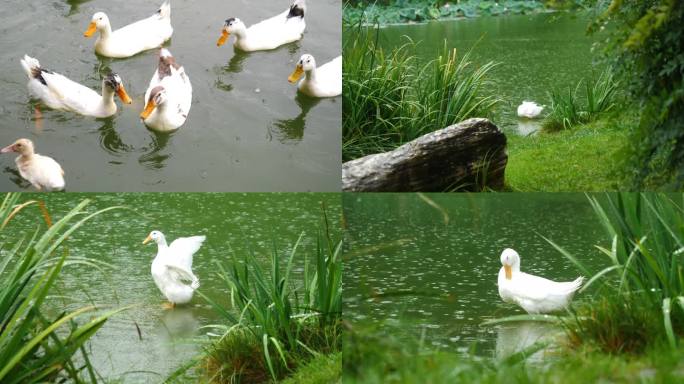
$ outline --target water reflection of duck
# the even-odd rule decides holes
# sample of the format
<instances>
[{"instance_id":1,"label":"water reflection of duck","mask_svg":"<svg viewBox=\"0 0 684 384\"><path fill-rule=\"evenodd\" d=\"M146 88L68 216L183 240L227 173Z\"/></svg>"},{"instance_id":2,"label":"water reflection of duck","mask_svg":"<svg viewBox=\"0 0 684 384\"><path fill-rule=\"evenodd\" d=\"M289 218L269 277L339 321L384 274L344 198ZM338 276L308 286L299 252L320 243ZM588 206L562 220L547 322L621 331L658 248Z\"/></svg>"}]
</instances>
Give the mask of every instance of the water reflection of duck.
<instances>
[{"instance_id":1,"label":"water reflection of duck","mask_svg":"<svg viewBox=\"0 0 684 384\"><path fill-rule=\"evenodd\" d=\"M164 154L160 153L166 148L170 139L174 133L159 133L154 131L150 131L152 135L152 144L148 147L144 148L145 153L141 155L138 161L139 163L149 169L163 169L165 165L165 161L171 157L171 153Z\"/></svg>"},{"instance_id":2,"label":"water reflection of duck","mask_svg":"<svg viewBox=\"0 0 684 384\"><path fill-rule=\"evenodd\" d=\"M578 278L570 282L555 282L542 277L528 274L520 271L520 257L515 250L508 248L503 251L500 258L503 265L498 274L498 288L500 296L505 302L511 302L517 304L530 314L546 313L564 309L570 302L573 295L581 286L584 277Z\"/></svg>"},{"instance_id":3,"label":"water reflection of duck","mask_svg":"<svg viewBox=\"0 0 684 384\"><path fill-rule=\"evenodd\" d=\"M299 114L295 117L290 119L281 119L275 120L273 124L279 131L278 137L281 142L298 142L302 140L306 124L306 116L311 109L320 103L321 99L311 98L298 93L295 98L295 101L301 110Z\"/></svg>"},{"instance_id":4,"label":"water reflection of duck","mask_svg":"<svg viewBox=\"0 0 684 384\"><path fill-rule=\"evenodd\" d=\"M510 324L503 325L497 330L496 351L496 357L499 359L504 359L529 347L538 342L548 340L554 337L558 332L558 327L548 323L536 322L519 322ZM547 348L545 348L536 352L527 358L530 361L541 361Z\"/></svg>"}]
</instances>

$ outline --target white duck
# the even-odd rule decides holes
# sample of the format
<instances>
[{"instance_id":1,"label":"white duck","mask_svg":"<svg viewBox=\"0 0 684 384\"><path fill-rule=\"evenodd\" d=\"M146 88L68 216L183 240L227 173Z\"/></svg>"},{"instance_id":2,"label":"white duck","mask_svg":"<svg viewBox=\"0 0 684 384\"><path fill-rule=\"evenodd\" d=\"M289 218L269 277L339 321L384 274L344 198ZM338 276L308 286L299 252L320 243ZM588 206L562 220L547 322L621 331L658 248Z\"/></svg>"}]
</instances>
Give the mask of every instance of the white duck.
<instances>
[{"instance_id":1,"label":"white duck","mask_svg":"<svg viewBox=\"0 0 684 384\"><path fill-rule=\"evenodd\" d=\"M231 18L227 19L221 31L221 35L217 42L217 46L224 45L232 33L236 36L234 47L247 52L274 49L284 44L290 43L301 39L303 35L306 25L305 20L305 15L306 7L305 0L295 0L288 9L278 15L262 21L247 28L243 22L237 18Z\"/></svg>"},{"instance_id":2,"label":"white duck","mask_svg":"<svg viewBox=\"0 0 684 384\"><path fill-rule=\"evenodd\" d=\"M76 112L83 115L101 118L112 116L117 112L117 106L113 99L115 92L123 102L128 104L132 102L125 89L119 76L113 72L103 79L102 88L102 95L87 87L73 81L64 76L43 68L37 59L25 55L21 63L29 79L28 84L29 93L34 97L39 99L47 106L54 109Z\"/></svg>"},{"instance_id":3,"label":"white duck","mask_svg":"<svg viewBox=\"0 0 684 384\"><path fill-rule=\"evenodd\" d=\"M530 101L523 101L521 105L517 109L517 113L519 117L531 118L535 118L539 116L544 108L545 107L537 104L537 103Z\"/></svg>"},{"instance_id":4,"label":"white duck","mask_svg":"<svg viewBox=\"0 0 684 384\"><path fill-rule=\"evenodd\" d=\"M565 308L570 302L574 293L579 289L583 281L583 277L578 278L571 282L555 282L542 277L531 275L520 271L520 257L515 250L508 248L501 253L501 262L503 266L500 270L498 276L498 286L499 294L503 301L517 304L530 314L534 314L551 312Z\"/></svg>"},{"instance_id":5,"label":"white duck","mask_svg":"<svg viewBox=\"0 0 684 384\"><path fill-rule=\"evenodd\" d=\"M10 145L1 149L0 153L4 153L15 152L21 154L14 160L21 176L32 184L36 189L46 191L61 190L65 188L64 172L60 165L52 158L35 153L33 143L30 139L21 138Z\"/></svg>"},{"instance_id":6,"label":"white duck","mask_svg":"<svg viewBox=\"0 0 684 384\"><path fill-rule=\"evenodd\" d=\"M170 17L171 9L169 1L165 1L154 15L113 31L109 20L106 14L100 11L94 14L84 36L90 37L97 31L101 32L95 43L95 51L100 55L113 58L126 58L143 51L159 47L172 36L173 30Z\"/></svg>"},{"instance_id":7,"label":"white duck","mask_svg":"<svg viewBox=\"0 0 684 384\"><path fill-rule=\"evenodd\" d=\"M146 106L140 116L146 126L153 130L165 132L176 130L185 123L191 107L192 97L192 87L189 79L183 67L178 64L167 49L162 47L158 67L151 80L145 95Z\"/></svg>"},{"instance_id":8,"label":"white duck","mask_svg":"<svg viewBox=\"0 0 684 384\"><path fill-rule=\"evenodd\" d=\"M160 231L154 230L148 235L143 244L153 241L158 245L157 254L151 265L151 272L154 282L170 303L164 306L173 308L176 304L185 304L191 300L195 289L199 287L199 280L192 272L193 255L197 252L206 238L205 236L196 236L184 238L178 238L168 245L164 236Z\"/></svg>"},{"instance_id":9,"label":"white duck","mask_svg":"<svg viewBox=\"0 0 684 384\"><path fill-rule=\"evenodd\" d=\"M297 86L299 91L309 96L322 98L325 97L334 97L342 94L342 56L339 56L331 61L317 68L315 58L309 54L303 54L297 64L295 70L288 78L289 83L294 83L305 73L305 78L300 81Z\"/></svg>"}]
</instances>

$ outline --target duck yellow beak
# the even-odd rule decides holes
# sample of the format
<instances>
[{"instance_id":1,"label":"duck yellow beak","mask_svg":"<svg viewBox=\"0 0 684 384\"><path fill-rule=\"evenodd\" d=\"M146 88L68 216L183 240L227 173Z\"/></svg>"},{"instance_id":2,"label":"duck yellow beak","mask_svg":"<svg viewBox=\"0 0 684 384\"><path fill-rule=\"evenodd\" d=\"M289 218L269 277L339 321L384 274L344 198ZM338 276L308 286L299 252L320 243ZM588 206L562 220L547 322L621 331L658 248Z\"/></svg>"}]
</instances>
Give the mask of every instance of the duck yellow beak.
<instances>
[{"instance_id":1,"label":"duck yellow beak","mask_svg":"<svg viewBox=\"0 0 684 384\"><path fill-rule=\"evenodd\" d=\"M293 73L288 77L288 81L291 83L293 83L297 81L302 75L304 71L302 66L298 64L295 69Z\"/></svg>"},{"instance_id":2,"label":"duck yellow beak","mask_svg":"<svg viewBox=\"0 0 684 384\"><path fill-rule=\"evenodd\" d=\"M510 265L504 265L504 267L506 279L511 280L512 278L512 269Z\"/></svg>"},{"instance_id":3,"label":"duck yellow beak","mask_svg":"<svg viewBox=\"0 0 684 384\"><path fill-rule=\"evenodd\" d=\"M217 42L217 46L219 47L223 45L228 39L230 35L225 29L222 29L221 35L218 40Z\"/></svg>"},{"instance_id":4,"label":"duck yellow beak","mask_svg":"<svg viewBox=\"0 0 684 384\"><path fill-rule=\"evenodd\" d=\"M152 239L150 235L148 235L144 241L141 243L144 245L151 241Z\"/></svg>"},{"instance_id":5,"label":"duck yellow beak","mask_svg":"<svg viewBox=\"0 0 684 384\"><path fill-rule=\"evenodd\" d=\"M154 99L151 99L147 104L144 110L140 115L140 116L143 120L147 118L153 111L156 107L156 103L155 103Z\"/></svg>"},{"instance_id":6,"label":"duck yellow beak","mask_svg":"<svg viewBox=\"0 0 684 384\"><path fill-rule=\"evenodd\" d=\"M95 22L90 22L90 23L87 30L84 33L84 37L90 37L96 32L97 28Z\"/></svg>"},{"instance_id":7,"label":"duck yellow beak","mask_svg":"<svg viewBox=\"0 0 684 384\"><path fill-rule=\"evenodd\" d=\"M131 98L130 98L122 84L121 83L116 91L116 92L119 97L122 101L123 102L127 104L131 104L132 102Z\"/></svg>"}]
</instances>

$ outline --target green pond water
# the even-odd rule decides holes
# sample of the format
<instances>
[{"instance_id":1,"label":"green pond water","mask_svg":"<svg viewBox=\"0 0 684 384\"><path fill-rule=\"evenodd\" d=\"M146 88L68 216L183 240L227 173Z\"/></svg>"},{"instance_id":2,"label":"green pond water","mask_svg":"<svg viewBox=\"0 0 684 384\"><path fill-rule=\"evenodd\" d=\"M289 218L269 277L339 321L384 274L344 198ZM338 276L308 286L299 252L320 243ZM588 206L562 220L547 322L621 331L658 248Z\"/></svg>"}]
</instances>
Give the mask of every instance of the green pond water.
<instances>
[{"instance_id":1,"label":"green pond water","mask_svg":"<svg viewBox=\"0 0 684 384\"><path fill-rule=\"evenodd\" d=\"M42 198L55 221L85 198L93 199L91 211L121 204L133 210L117 210L103 214L73 234L66 243L71 255L89 257L112 264L114 268L100 271L80 266L67 267L62 273L59 289L49 303L57 310L79 308L93 303L104 306L140 305L110 319L90 342L93 365L106 380L119 379L126 383L158 383L203 350L200 342L211 329L199 329L208 324L222 323L206 302L196 294L189 305L165 311L160 305L165 299L155 286L150 274L151 263L157 252L156 244L141 245L150 230L162 230L169 242L178 237L206 234L207 239L194 258L193 270L201 282L201 292L229 307L228 292L216 275L216 262L226 262L237 255L242 258L248 247L253 248L257 256L266 262L275 240L282 252L289 252L300 233L305 232L294 270L294 280L301 279L304 255L312 256L316 246L316 234L322 221L321 201L325 203L331 227L334 231L340 221L341 203L339 194L180 194L168 193L164 194L75 194L25 195L22 200ZM31 233L43 220L37 208L28 208L20 213L0 236L0 242L13 241L25 233ZM140 330L139 338L136 323Z\"/></svg>"},{"instance_id":2,"label":"green pond water","mask_svg":"<svg viewBox=\"0 0 684 384\"><path fill-rule=\"evenodd\" d=\"M523 100L535 101L540 104L550 106L549 90L556 88L575 87L578 81L592 74L598 68L593 61L592 49L593 39L585 34L590 18L578 13L544 13L531 15L514 15L502 17L485 17L448 21L432 22L425 24L386 26L380 30L380 43L384 48L402 45L408 42L407 37L418 44L415 53L426 61L434 59L443 48L445 39L449 48L455 48L462 54L472 49L472 59L478 66L490 61L501 63L490 75L494 89L493 94L504 100L493 115L493 121L507 132L529 135L539 130L541 121L536 120L518 119L516 110Z\"/></svg>"},{"instance_id":3,"label":"green pond water","mask_svg":"<svg viewBox=\"0 0 684 384\"><path fill-rule=\"evenodd\" d=\"M126 59L110 59L96 56L93 47L96 39L82 37L92 16L97 10L106 12L114 29L152 15L163 1L89 0L44 1L3 0L0 12L0 145L4 147L20 137L32 138L39 153L55 158L65 168L67 191L338 191L340 186L341 120L341 98L315 99L298 96L294 85L288 83L287 78L302 54L311 53L321 65L341 53L341 0L311 1L308 6L307 29L302 40L273 50L246 54L233 51L232 41L220 48L215 45L225 19L236 16L249 25L282 12L289 6L291 0L207 0L203 1L173 0L171 16L174 34L166 46L185 68L193 87L193 103L186 124L173 134L158 134L145 128L138 116L144 107L143 96L158 63L158 50L147 51ZM19 62L25 53L37 58L45 68L55 71L100 92L102 76L112 70L120 75L134 103L125 106L117 99L118 111L112 118L98 119L40 108L42 120L35 120L35 104L29 97L26 76ZM14 155L0 155L0 191L31 190L15 172Z\"/></svg>"},{"instance_id":4,"label":"green pond water","mask_svg":"<svg viewBox=\"0 0 684 384\"><path fill-rule=\"evenodd\" d=\"M480 326L487 320L526 313L515 305L502 302L498 294L497 280L502 249L513 248L520 253L522 271L559 281L570 281L580 274L570 262L540 236L547 237L568 250L592 270L597 271L608 263L607 258L593 247L597 244L606 245L606 237L584 194L553 194L518 193L514 194L432 194L426 195L444 211L436 209L415 194L344 194L343 201L346 224L345 246L344 317L357 325L380 322L404 330L418 338L424 337L428 346L456 352L465 352L475 344L477 352L483 355L505 356L534 342L540 337L552 333L553 327L537 323L517 323L505 326Z\"/></svg>"}]
</instances>

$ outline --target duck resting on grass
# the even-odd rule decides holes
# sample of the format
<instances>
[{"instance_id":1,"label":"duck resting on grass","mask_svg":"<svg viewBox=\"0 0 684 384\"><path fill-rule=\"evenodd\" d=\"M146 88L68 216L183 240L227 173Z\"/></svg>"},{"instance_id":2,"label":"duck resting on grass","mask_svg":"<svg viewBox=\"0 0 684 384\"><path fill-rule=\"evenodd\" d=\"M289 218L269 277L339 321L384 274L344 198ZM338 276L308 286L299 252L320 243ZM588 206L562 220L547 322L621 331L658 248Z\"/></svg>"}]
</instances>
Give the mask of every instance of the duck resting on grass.
<instances>
[{"instance_id":1,"label":"duck resting on grass","mask_svg":"<svg viewBox=\"0 0 684 384\"><path fill-rule=\"evenodd\" d=\"M530 118L530 119L537 118L541 113L545 106L538 105L537 103L530 101L523 101L521 105L517 109L517 114L519 117Z\"/></svg>"},{"instance_id":2,"label":"duck resting on grass","mask_svg":"<svg viewBox=\"0 0 684 384\"><path fill-rule=\"evenodd\" d=\"M296 83L304 73L305 78L298 82L297 88L300 92L309 96L321 98L339 96L342 92L342 56L339 56L331 61L317 68L315 58L309 54L304 54L297 63L294 71L288 78L289 83Z\"/></svg>"},{"instance_id":3,"label":"duck resting on grass","mask_svg":"<svg viewBox=\"0 0 684 384\"><path fill-rule=\"evenodd\" d=\"M157 254L151 265L151 272L154 282L170 303L164 303L164 308L168 309L173 308L177 304L185 304L191 300L195 289L200 286L199 279L192 272L193 255L197 252L206 238L205 236L196 236L184 238L178 238L168 245L164 235L159 231L153 230L143 242L143 245L153 240L158 246Z\"/></svg>"},{"instance_id":4,"label":"duck resting on grass","mask_svg":"<svg viewBox=\"0 0 684 384\"><path fill-rule=\"evenodd\" d=\"M507 248L502 253L500 258L503 265L498 274L498 286L499 294L503 301L517 304L530 314L535 314L552 312L566 308L569 304L574 293L580 288L584 278L580 277L570 282L555 282L542 277L531 275L520 271L520 256L515 250Z\"/></svg>"},{"instance_id":5,"label":"duck resting on grass","mask_svg":"<svg viewBox=\"0 0 684 384\"><path fill-rule=\"evenodd\" d=\"M65 186L64 176L64 172L60 165L52 158L35 153L33 142L25 138L21 138L10 145L1 149L0 153L6 153L15 152L21 154L14 160L21 176L32 184L38 191L50 191L63 190Z\"/></svg>"},{"instance_id":6,"label":"duck resting on grass","mask_svg":"<svg viewBox=\"0 0 684 384\"><path fill-rule=\"evenodd\" d=\"M226 43L232 33L236 36L234 47L244 52L248 52L274 49L282 45L296 41L302 38L306 26L305 19L306 5L304 0L295 0L288 9L278 15L262 21L247 28L243 22L238 18L231 17L226 20L217 43L219 47Z\"/></svg>"}]
</instances>

